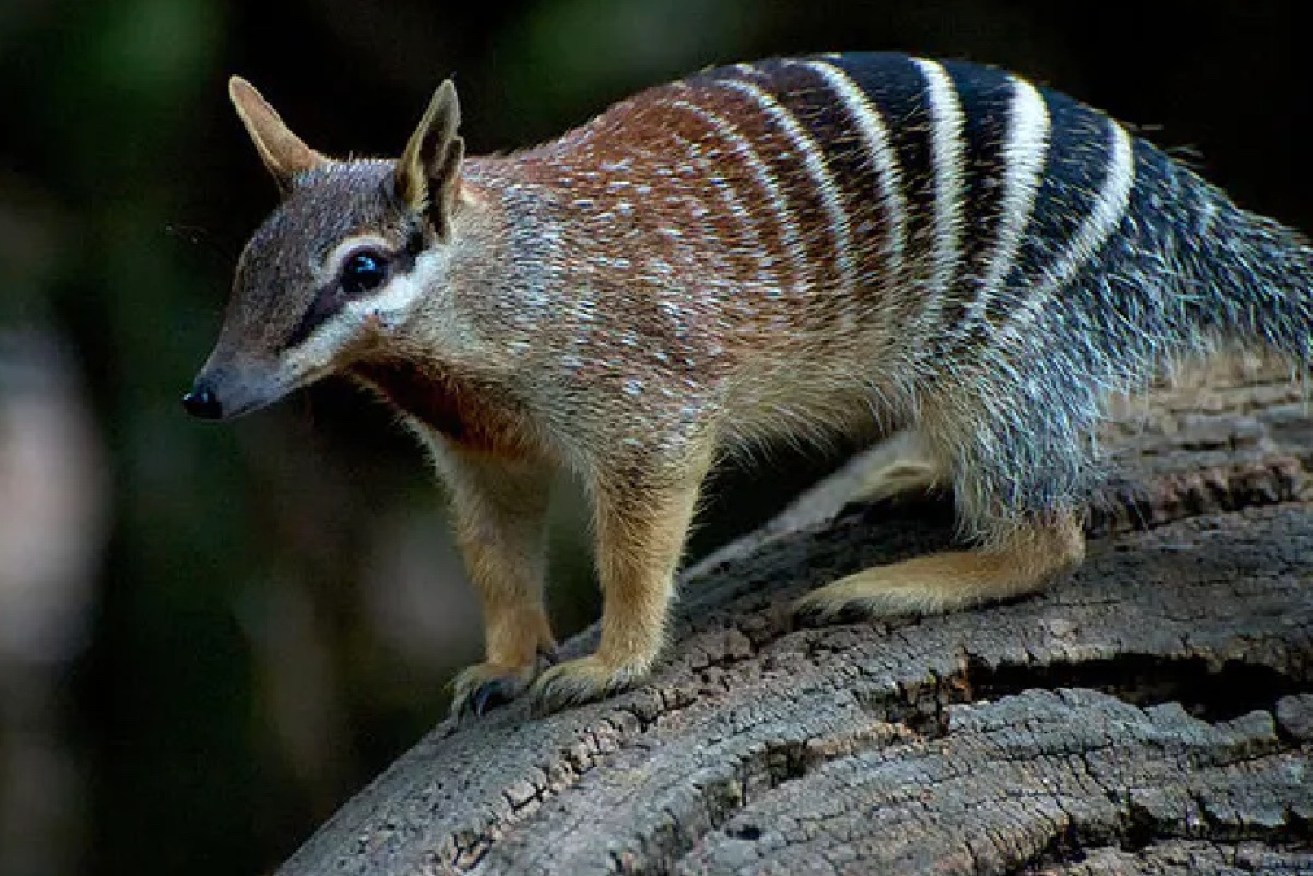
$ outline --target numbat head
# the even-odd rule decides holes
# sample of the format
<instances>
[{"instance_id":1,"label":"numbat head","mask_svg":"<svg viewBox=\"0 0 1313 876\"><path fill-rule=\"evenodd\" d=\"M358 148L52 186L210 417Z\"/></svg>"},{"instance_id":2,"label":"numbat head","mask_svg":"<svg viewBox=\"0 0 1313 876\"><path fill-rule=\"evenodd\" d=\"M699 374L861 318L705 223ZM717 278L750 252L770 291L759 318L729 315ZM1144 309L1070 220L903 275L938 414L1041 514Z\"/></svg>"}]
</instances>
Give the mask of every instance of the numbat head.
<instances>
[{"instance_id":1,"label":"numbat head","mask_svg":"<svg viewBox=\"0 0 1313 876\"><path fill-rule=\"evenodd\" d=\"M190 413L203 418L226 419L256 410L389 344L404 343L406 326L420 310L444 310L444 278L461 221L460 172L464 143L458 135L459 109L454 85L448 80L438 89L399 161L329 159L301 142L249 82L234 76L229 83L229 95L253 142L284 196L280 205L250 239L238 263L232 298L218 343L183 402ZM457 326L452 325L452 343L459 343Z\"/></svg>"}]
</instances>

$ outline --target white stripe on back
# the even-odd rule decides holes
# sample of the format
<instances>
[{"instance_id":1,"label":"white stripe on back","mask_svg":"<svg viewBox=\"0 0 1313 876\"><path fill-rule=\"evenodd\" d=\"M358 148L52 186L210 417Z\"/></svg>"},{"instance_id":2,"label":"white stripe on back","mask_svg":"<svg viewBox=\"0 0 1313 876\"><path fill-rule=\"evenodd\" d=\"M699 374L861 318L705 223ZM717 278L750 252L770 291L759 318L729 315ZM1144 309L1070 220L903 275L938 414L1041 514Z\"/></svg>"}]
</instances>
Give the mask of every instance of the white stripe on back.
<instances>
[{"instance_id":1,"label":"white stripe on back","mask_svg":"<svg viewBox=\"0 0 1313 876\"><path fill-rule=\"evenodd\" d=\"M685 111L701 120L717 134L747 166L766 194L766 200L776 217L783 243L793 265L794 283L801 283L807 275L807 263L806 254L802 246L797 223L789 209L786 201L769 169L756 152L751 142L729 121L697 104L687 100L672 100L669 105L674 109ZM690 90L685 83L679 82L674 85L684 91Z\"/></svg>"},{"instance_id":2,"label":"white stripe on back","mask_svg":"<svg viewBox=\"0 0 1313 876\"><path fill-rule=\"evenodd\" d=\"M1050 121L1044 99L1031 84L1016 76L1009 76L1013 86L1006 142L1002 155L1006 170L999 210L999 223L995 245L980 279L978 294L967 306L961 325L946 327L954 338L964 338L985 319L988 308L998 294L1000 286L1010 273L1032 215L1047 152Z\"/></svg>"},{"instance_id":3,"label":"white stripe on back","mask_svg":"<svg viewBox=\"0 0 1313 876\"><path fill-rule=\"evenodd\" d=\"M1107 120L1111 135L1109 164L1098 198L1092 209L1072 236L1065 249L1042 275L1038 288L1007 321L997 337L999 341L1016 337L1018 332L1034 322L1042 309L1099 251L1107 242L1125 215L1135 179L1133 144L1124 129L1114 121Z\"/></svg>"},{"instance_id":4,"label":"white stripe on back","mask_svg":"<svg viewBox=\"0 0 1313 876\"><path fill-rule=\"evenodd\" d=\"M781 128L791 142L795 152L801 155L815 189L819 192L828 216L835 260L841 280L841 292L851 294L856 284L849 219L822 150L789 110L778 102L775 97L753 82L737 79L715 80L716 85L731 89L751 98L768 118ZM759 74L756 68L747 68Z\"/></svg>"},{"instance_id":5,"label":"white stripe on back","mask_svg":"<svg viewBox=\"0 0 1313 876\"><path fill-rule=\"evenodd\" d=\"M901 276L904 250L906 245L906 202L902 187L901 173L894 153L889 143L889 135L883 119L863 92L842 69L827 61L806 61L800 63L821 77L840 100L847 114L860 134L868 157L879 181L881 201L887 218L888 238L886 245L887 269L886 275L891 281Z\"/></svg>"},{"instance_id":6,"label":"white stripe on back","mask_svg":"<svg viewBox=\"0 0 1313 876\"><path fill-rule=\"evenodd\" d=\"M718 170L712 162L702 154L698 144L672 131L672 139L686 150L690 164L700 170L708 185L716 191L727 213L739 227L745 238L741 246L733 248L754 254L758 269L756 280L767 285L777 285L777 279L770 271L774 264L763 258L761 254L768 253L751 210L744 206L734 186ZM713 226L711 233L716 234Z\"/></svg>"},{"instance_id":7,"label":"white stripe on back","mask_svg":"<svg viewBox=\"0 0 1313 876\"><path fill-rule=\"evenodd\" d=\"M920 328L934 336L940 331L939 318L947 293L951 289L960 255L962 217L961 210L964 202L963 181L963 113L952 81L941 65L929 59L912 59L925 78L932 129L932 162L935 181L933 268L930 287L926 293Z\"/></svg>"}]
</instances>

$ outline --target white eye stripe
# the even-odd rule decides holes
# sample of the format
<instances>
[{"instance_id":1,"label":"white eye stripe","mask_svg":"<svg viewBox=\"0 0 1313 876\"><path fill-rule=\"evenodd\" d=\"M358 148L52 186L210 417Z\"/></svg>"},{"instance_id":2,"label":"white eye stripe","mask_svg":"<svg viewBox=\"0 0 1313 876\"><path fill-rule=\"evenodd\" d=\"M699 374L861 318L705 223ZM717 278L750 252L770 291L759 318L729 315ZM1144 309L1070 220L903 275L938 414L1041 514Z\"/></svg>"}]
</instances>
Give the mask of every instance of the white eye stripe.
<instances>
[{"instance_id":1,"label":"white eye stripe","mask_svg":"<svg viewBox=\"0 0 1313 876\"><path fill-rule=\"evenodd\" d=\"M440 270L445 258L442 253L430 251L420 255L416 260L415 267L410 273L390 275L366 297L348 303L344 308L344 312L368 313L374 315L390 315L395 318L402 318L423 299L435 273Z\"/></svg>"},{"instance_id":2,"label":"white eye stripe","mask_svg":"<svg viewBox=\"0 0 1313 876\"><path fill-rule=\"evenodd\" d=\"M300 373L309 373L315 369L328 368L335 355L357 337L367 321L381 321L390 329L405 322L431 292L435 279L445 268L445 254L429 251L418 256L412 273L390 276L367 296L345 301L339 309L314 327L304 339L287 349L287 361Z\"/></svg>"},{"instance_id":3,"label":"white eye stripe","mask_svg":"<svg viewBox=\"0 0 1313 876\"><path fill-rule=\"evenodd\" d=\"M315 271L316 284L323 285L333 280L340 274L344 260L360 250L374 250L386 253L391 252L393 246L391 242L377 234L362 234L345 238L332 249Z\"/></svg>"}]
</instances>

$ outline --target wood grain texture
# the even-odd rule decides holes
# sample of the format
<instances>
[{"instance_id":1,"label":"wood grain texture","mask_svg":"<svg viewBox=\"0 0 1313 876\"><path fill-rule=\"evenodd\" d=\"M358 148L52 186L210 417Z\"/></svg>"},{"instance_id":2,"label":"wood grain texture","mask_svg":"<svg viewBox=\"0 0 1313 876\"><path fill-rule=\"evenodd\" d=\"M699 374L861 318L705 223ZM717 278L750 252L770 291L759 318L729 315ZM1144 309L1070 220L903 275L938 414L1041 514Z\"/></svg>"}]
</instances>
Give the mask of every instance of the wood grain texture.
<instances>
[{"instance_id":1,"label":"wood grain texture","mask_svg":"<svg viewBox=\"0 0 1313 876\"><path fill-rule=\"evenodd\" d=\"M1107 431L1116 477L1091 519L1088 562L1076 575L1041 596L985 610L917 620L796 629L787 606L805 590L866 566L945 546L951 541L951 509L941 500L903 506L844 502L871 457L840 473L771 525L686 572L673 642L647 684L609 701L533 721L516 705L462 726L444 722L346 806L278 871L283 874L879 873L1313 873L1313 508L1305 469L1313 462L1313 421L1283 374L1248 363L1185 376L1178 387L1123 406ZM567 644L567 653L582 654L595 645L595 631Z\"/></svg>"}]
</instances>

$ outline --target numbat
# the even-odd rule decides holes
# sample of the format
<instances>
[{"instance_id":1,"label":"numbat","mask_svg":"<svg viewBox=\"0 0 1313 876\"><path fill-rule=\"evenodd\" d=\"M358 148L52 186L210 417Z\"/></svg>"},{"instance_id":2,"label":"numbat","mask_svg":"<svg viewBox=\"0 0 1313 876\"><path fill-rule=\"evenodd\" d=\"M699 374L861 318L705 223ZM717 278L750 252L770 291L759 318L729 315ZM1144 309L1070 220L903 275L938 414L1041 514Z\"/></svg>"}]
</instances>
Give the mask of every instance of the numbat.
<instances>
[{"instance_id":1,"label":"numbat","mask_svg":"<svg viewBox=\"0 0 1313 876\"><path fill-rule=\"evenodd\" d=\"M329 374L346 375L390 402L429 449L452 490L458 539L484 606L487 657L455 681L455 710L480 712L527 689L540 711L599 698L642 678L661 648L677 563L704 478L719 456L744 444L881 428L913 435L929 478L951 483L968 548L866 570L810 593L800 609L823 618L857 609L874 615L951 610L1036 590L1083 559L1082 502L1096 469L1091 434L1107 394L1141 387L1170 363L1235 341L1272 349L1303 365L1309 349L1313 253L1293 231L1236 207L1223 193L1098 111L997 69L888 54L843 54L716 68L637 94L555 141L507 156L465 157L454 85L442 83L399 160L331 159L305 145L246 81L232 79L230 98L284 199L241 254L231 303L216 347L183 402L192 415L215 419L245 415ZM543 603L545 509L552 472L563 467L581 476L593 501L603 610L597 653L537 670L555 644Z\"/></svg>"}]
</instances>

